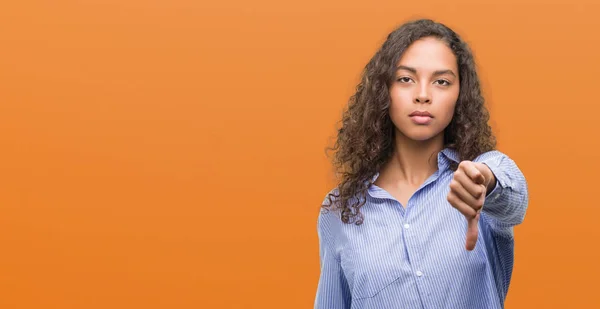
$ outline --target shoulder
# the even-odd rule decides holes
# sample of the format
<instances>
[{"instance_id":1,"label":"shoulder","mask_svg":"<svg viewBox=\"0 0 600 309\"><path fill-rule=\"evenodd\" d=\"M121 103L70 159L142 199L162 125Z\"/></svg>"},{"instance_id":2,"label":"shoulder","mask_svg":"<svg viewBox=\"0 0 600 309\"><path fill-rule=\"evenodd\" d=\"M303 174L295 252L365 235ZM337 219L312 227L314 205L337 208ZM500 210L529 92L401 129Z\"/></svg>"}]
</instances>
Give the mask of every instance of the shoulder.
<instances>
[{"instance_id":1,"label":"shoulder","mask_svg":"<svg viewBox=\"0 0 600 309\"><path fill-rule=\"evenodd\" d=\"M498 162L504 160L511 160L509 156L503 152L495 149L482 153L476 157L473 161L476 162L496 161Z\"/></svg>"},{"instance_id":2,"label":"shoulder","mask_svg":"<svg viewBox=\"0 0 600 309\"><path fill-rule=\"evenodd\" d=\"M320 231L328 231L332 229L334 225L339 224L341 221L340 211L332 207L328 207L334 204L339 196L339 191L337 187L331 190L324 196L318 217L318 227Z\"/></svg>"},{"instance_id":3,"label":"shoulder","mask_svg":"<svg viewBox=\"0 0 600 309\"><path fill-rule=\"evenodd\" d=\"M340 196L339 194L339 190L336 186L336 188L331 189L324 197L321 204L320 213L319 217L324 217L325 215L330 216L332 216L328 214L338 212L340 211L333 210L338 207L332 207L337 201Z\"/></svg>"}]
</instances>

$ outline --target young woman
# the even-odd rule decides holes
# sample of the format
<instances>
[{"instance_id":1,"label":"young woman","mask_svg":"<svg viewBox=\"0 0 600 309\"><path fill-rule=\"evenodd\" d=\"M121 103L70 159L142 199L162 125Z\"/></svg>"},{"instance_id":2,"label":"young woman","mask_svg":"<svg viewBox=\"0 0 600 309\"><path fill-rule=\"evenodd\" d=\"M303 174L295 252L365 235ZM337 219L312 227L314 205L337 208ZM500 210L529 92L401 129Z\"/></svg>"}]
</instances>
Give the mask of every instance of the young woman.
<instances>
[{"instance_id":1,"label":"young woman","mask_svg":"<svg viewBox=\"0 0 600 309\"><path fill-rule=\"evenodd\" d=\"M367 308L404 309L476 308L481 309L503 308L512 273L514 244L513 227L523 221L528 203L528 192L526 180L514 161L495 149L495 140L488 124L489 115L484 103L472 53L464 41L448 27L430 20L418 20L406 23L391 33L368 64L344 114L335 145L334 164L340 175L340 184L326 196L318 220L321 271L315 303L317 309Z\"/></svg>"}]
</instances>

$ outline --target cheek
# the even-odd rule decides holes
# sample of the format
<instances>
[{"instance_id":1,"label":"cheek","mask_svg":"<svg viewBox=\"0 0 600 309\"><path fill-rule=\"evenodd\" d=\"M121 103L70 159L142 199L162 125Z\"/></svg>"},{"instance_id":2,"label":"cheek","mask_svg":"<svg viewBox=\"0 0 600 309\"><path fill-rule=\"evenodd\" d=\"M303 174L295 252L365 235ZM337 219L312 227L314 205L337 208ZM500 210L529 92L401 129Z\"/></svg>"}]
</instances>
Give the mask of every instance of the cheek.
<instances>
[{"instance_id":1,"label":"cheek","mask_svg":"<svg viewBox=\"0 0 600 309\"><path fill-rule=\"evenodd\" d=\"M407 91L402 91L396 88L390 92L390 113L392 117L396 114L403 113L412 107L412 95Z\"/></svg>"},{"instance_id":2,"label":"cheek","mask_svg":"<svg viewBox=\"0 0 600 309\"><path fill-rule=\"evenodd\" d=\"M444 122L449 123L453 117L456 105L455 102L450 102L447 104L443 105L441 110L441 114L443 114Z\"/></svg>"},{"instance_id":3,"label":"cheek","mask_svg":"<svg viewBox=\"0 0 600 309\"><path fill-rule=\"evenodd\" d=\"M453 117L458 97L458 95L450 94L452 95L445 96L441 98L440 97L439 106L439 113L442 117L446 125L450 122Z\"/></svg>"}]
</instances>

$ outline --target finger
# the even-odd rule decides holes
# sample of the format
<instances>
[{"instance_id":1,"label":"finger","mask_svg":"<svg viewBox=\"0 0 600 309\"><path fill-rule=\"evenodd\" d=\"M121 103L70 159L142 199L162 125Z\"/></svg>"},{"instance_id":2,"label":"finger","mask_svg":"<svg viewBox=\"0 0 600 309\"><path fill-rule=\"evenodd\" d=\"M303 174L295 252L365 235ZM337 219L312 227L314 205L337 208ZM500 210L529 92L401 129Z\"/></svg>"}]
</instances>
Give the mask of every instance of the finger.
<instances>
[{"instance_id":1,"label":"finger","mask_svg":"<svg viewBox=\"0 0 600 309\"><path fill-rule=\"evenodd\" d=\"M474 163L469 161L462 161L461 164L464 171L471 180L477 184L484 184L485 180L485 178L483 174L479 171Z\"/></svg>"},{"instance_id":2,"label":"finger","mask_svg":"<svg viewBox=\"0 0 600 309\"><path fill-rule=\"evenodd\" d=\"M473 218L477 215L477 211L473 208L460 199L455 193L451 192L448 195L447 199L450 204L468 219L472 219Z\"/></svg>"},{"instance_id":3,"label":"finger","mask_svg":"<svg viewBox=\"0 0 600 309\"><path fill-rule=\"evenodd\" d=\"M465 190L475 198L477 199L481 197L486 191L485 186L481 184L477 184L472 180L463 172L459 170L457 170L454 174L454 179L460 183Z\"/></svg>"},{"instance_id":4,"label":"finger","mask_svg":"<svg viewBox=\"0 0 600 309\"><path fill-rule=\"evenodd\" d=\"M466 250L471 251L474 249L478 238L478 223L480 216L479 212L474 218L470 219L468 219L468 224L466 238Z\"/></svg>"},{"instance_id":5,"label":"finger","mask_svg":"<svg viewBox=\"0 0 600 309\"><path fill-rule=\"evenodd\" d=\"M455 194L464 202L476 210L478 210L483 206L483 202L481 198L476 198L472 195L463 187L461 183L454 179L450 181L450 187L451 191Z\"/></svg>"}]
</instances>

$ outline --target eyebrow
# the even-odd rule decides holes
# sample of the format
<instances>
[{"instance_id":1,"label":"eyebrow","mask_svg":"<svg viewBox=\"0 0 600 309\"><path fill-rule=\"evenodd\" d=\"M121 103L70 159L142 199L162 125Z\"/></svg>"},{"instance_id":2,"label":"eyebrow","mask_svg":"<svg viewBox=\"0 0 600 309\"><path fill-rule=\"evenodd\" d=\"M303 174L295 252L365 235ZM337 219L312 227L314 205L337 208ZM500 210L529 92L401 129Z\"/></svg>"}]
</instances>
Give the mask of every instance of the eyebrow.
<instances>
[{"instance_id":1,"label":"eyebrow","mask_svg":"<svg viewBox=\"0 0 600 309\"><path fill-rule=\"evenodd\" d=\"M455 77L456 77L455 73L451 70L449 69L445 69L447 70L438 70L433 73L433 76L437 76L445 74L449 74L454 76ZM417 74L417 70L414 68L406 66L401 65L397 67L397 70L404 70L414 73L412 74Z\"/></svg>"}]
</instances>

